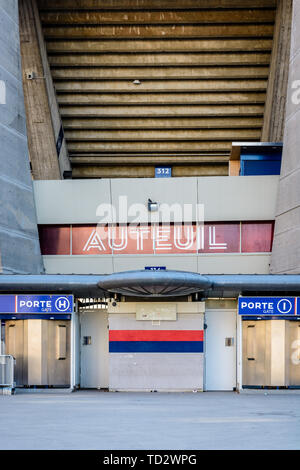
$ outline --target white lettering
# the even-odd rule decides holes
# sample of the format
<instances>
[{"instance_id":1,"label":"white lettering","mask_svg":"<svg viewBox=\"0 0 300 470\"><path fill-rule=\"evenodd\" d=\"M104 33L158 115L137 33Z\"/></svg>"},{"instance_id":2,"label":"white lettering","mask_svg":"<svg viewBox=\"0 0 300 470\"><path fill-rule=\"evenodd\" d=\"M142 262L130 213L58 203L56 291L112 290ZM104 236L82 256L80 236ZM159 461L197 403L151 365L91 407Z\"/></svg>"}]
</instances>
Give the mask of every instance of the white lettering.
<instances>
[{"instance_id":1,"label":"white lettering","mask_svg":"<svg viewBox=\"0 0 300 470\"><path fill-rule=\"evenodd\" d=\"M182 227L175 226L174 229L174 243L176 248L183 250L188 250L192 248L193 244L193 226L184 226L184 232L187 239L187 241L186 242L182 242L182 231L183 233Z\"/></svg>"},{"instance_id":2,"label":"white lettering","mask_svg":"<svg viewBox=\"0 0 300 470\"><path fill-rule=\"evenodd\" d=\"M292 103L296 105L300 104L300 80L294 80L292 84L292 89L296 89L295 90L292 94Z\"/></svg>"},{"instance_id":3,"label":"white lettering","mask_svg":"<svg viewBox=\"0 0 300 470\"><path fill-rule=\"evenodd\" d=\"M170 237L170 227L156 227L156 231L155 244L156 249L159 250L165 249L170 250L172 249L172 245L170 243L166 243L169 241Z\"/></svg>"},{"instance_id":4,"label":"white lettering","mask_svg":"<svg viewBox=\"0 0 300 470\"><path fill-rule=\"evenodd\" d=\"M95 230L94 229L90 236L83 249L84 253L86 250L87 252L91 249L98 249L101 253L101 251L105 251L105 247L97 231Z\"/></svg>"},{"instance_id":5,"label":"white lettering","mask_svg":"<svg viewBox=\"0 0 300 470\"><path fill-rule=\"evenodd\" d=\"M293 365L299 365L300 363L300 340L296 340L294 341L293 342L291 348L296 350L292 353L291 357L291 360Z\"/></svg>"},{"instance_id":6,"label":"white lettering","mask_svg":"<svg viewBox=\"0 0 300 470\"><path fill-rule=\"evenodd\" d=\"M121 251L127 248L128 242L128 234L127 227L121 226L123 227L119 227L120 238L120 242L119 244L115 243L116 235L116 229L110 227L109 230L109 245L111 249L117 251Z\"/></svg>"},{"instance_id":7,"label":"white lettering","mask_svg":"<svg viewBox=\"0 0 300 470\"><path fill-rule=\"evenodd\" d=\"M227 243L217 243L216 240L216 227L214 226L210 226L209 229L209 249L214 250L212 249L227 250Z\"/></svg>"}]
</instances>

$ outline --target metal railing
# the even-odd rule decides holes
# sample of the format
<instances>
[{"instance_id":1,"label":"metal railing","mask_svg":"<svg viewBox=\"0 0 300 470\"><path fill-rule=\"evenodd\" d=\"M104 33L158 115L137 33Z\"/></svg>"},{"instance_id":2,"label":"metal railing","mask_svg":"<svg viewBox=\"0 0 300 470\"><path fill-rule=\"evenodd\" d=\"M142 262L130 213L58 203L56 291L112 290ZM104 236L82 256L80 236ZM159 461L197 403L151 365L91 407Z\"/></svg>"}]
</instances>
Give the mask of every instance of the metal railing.
<instances>
[{"instance_id":1,"label":"metal railing","mask_svg":"<svg viewBox=\"0 0 300 470\"><path fill-rule=\"evenodd\" d=\"M0 355L0 387L13 389L14 387L14 364L15 360L13 356L9 355Z\"/></svg>"}]
</instances>

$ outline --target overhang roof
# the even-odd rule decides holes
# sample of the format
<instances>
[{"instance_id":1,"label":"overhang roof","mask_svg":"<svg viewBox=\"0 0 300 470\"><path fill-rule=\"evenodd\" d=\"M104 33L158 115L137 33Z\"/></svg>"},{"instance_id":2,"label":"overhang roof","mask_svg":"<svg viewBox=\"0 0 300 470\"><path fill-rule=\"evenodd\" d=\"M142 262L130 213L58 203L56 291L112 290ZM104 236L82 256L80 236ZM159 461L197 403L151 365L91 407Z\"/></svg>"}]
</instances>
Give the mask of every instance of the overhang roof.
<instances>
[{"instance_id":1,"label":"overhang roof","mask_svg":"<svg viewBox=\"0 0 300 470\"><path fill-rule=\"evenodd\" d=\"M199 293L202 298L216 297L223 298L236 297L242 294L275 295L300 294L300 275L216 275L205 275L197 273L180 271L149 271L141 270L116 273L107 275L0 275L0 293L66 293L73 294L78 297L110 297L115 294L145 298L157 297L164 298Z\"/></svg>"}]
</instances>

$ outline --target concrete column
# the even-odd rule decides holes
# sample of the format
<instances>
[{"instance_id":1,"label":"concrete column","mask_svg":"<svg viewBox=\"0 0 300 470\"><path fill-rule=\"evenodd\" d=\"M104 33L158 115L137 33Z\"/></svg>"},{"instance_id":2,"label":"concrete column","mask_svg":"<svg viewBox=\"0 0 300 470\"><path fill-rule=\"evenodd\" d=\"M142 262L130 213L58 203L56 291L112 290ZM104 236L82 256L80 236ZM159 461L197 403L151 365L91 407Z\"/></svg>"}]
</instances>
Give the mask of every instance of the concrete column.
<instances>
[{"instance_id":1,"label":"concrete column","mask_svg":"<svg viewBox=\"0 0 300 470\"><path fill-rule=\"evenodd\" d=\"M277 203L275 233L272 257L271 258L271 273L277 273L300 274L300 160L299 156L300 142L300 28L300 1L293 1L293 14L291 38L291 50L289 68L288 92L287 96L283 156Z\"/></svg>"},{"instance_id":2,"label":"concrete column","mask_svg":"<svg viewBox=\"0 0 300 470\"><path fill-rule=\"evenodd\" d=\"M30 161L31 161L33 177L38 180L49 179L61 179L58 157L54 132L52 124L50 106L47 91L45 74L39 45L35 15L35 0L20 0L20 30L23 80L29 149Z\"/></svg>"},{"instance_id":3,"label":"concrete column","mask_svg":"<svg viewBox=\"0 0 300 470\"><path fill-rule=\"evenodd\" d=\"M21 68L19 32L18 0L0 0L0 42L1 46L0 63L0 140L1 144L0 163L0 273L9 274L38 274L43 272L43 267L38 237L36 217L28 152Z\"/></svg>"},{"instance_id":4,"label":"concrete column","mask_svg":"<svg viewBox=\"0 0 300 470\"><path fill-rule=\"evenodd\" d=\"M287 89L289 65L291 29L293 0L278 0L277 10L275 24L273 44L267 93L264 117L264 122L261 141L265 142L282 142L284 132L285 112Z\"/></svg>"}]
</instances>

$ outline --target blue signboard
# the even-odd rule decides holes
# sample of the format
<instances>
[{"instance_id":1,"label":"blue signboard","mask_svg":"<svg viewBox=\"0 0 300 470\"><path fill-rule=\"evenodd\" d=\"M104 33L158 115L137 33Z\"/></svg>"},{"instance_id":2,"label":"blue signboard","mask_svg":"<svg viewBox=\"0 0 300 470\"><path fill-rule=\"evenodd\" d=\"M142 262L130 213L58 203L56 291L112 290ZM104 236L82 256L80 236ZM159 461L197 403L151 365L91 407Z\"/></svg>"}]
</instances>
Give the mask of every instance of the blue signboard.
<instances>
[{"instance_id":1,"label":"blue signboard","mask_svg":"<svg viewBox=\"0 0 300 470\"><path fill-rule=\"evenodd\" d=\"M162 167L156 167L155 170L155 178L167 178L172 176L172 168L170 167L164 166L160 166Z\"/></svg>"},{"instance_id":2,"label":"blue signboard","mask_svg":"<svg viewBox=\"0 0 300 470\"><path fill-rule=\"evenodd\" d=\"M72 295L62 295L0 295L0 314L69 314L73 312L74 306L74 299Z\"/></svg>"},{"instance_id":3,"label":"blue signboard","mask_svg":"<svg viewBox=\"0 0 300 470\"><path fill-rule=\"evenodd\" d=\"M166 267L164 266L147 266L146 265L145 270L152 271L165 271L166 269Z\"/></svg>"},{"instance_id":4,"label":"blue signboard","mask_svg":"<svg viewBox=\"0 0 300 470\"><path fill-rule=\"evenodd\" d=\"M239 300L238 311L239 309L239 315L248 316L295 316L299 313L300 316L300 298L290 297L240 297Z\"/></svg>"}]
</instances>

